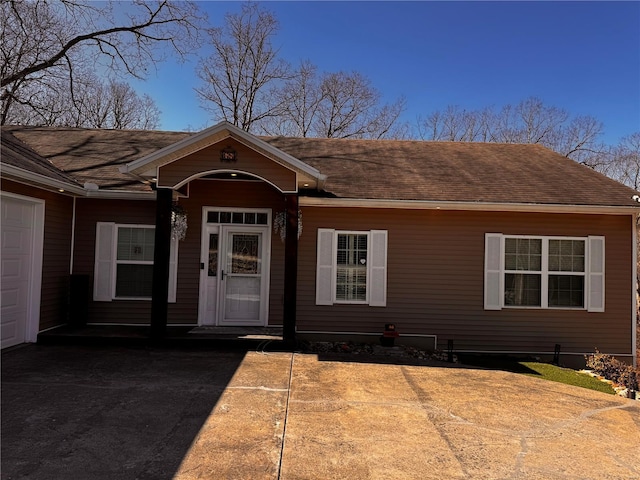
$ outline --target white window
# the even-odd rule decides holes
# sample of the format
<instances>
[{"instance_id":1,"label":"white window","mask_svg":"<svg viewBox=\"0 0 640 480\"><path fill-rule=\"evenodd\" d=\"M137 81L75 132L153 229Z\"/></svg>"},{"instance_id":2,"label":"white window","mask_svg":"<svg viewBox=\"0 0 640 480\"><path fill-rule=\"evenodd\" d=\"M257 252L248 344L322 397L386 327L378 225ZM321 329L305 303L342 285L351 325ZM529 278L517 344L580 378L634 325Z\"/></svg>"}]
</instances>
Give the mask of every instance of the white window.
<instances>
[{"instance_id":1,"label":"white window","mask_svg":"<svg viewBox=\"0 0 640 480\"><path fill-rule=\"evenodd\" d=\"M318 245L316 283L316 305L331 305L337 303L344 303L367 304L373 306L386 306L386 289L387 231L378 230L366 231L338 231L331 229L318 229Z\"/></svg>"},{"instance_id":2,"label":"white window","mask_svg":"<svg viewBox=\"0 0 640 480\"><path fill-rule=\"evenodd\" d=\"M104 222L97 222L94 286L94 301L110 301L116 299L138 299L150 300L152 293L155 227L150 225L122 225ZM175 303L177 274L177 241L172 240L171 244L169 282L169 301Z\"/></svg>"},{"instance_id":3,"label":"white window","mask_svg":"<svg viewBox=\"0 0 640 480\"><path fill-rule=\"evenodd\" d=\"M604 311L604 237L555 237L513 236L498 234L487 234L485 245L485 309L500 309L504 307L572 308L593 311Z\"/></svg>"},{"instance_id":4,"label":"white window","mask_svg":"<svg viewBox=\"0 0 640 480\"><path fill-rule=\"evenodd\" d=\"M151 227L116 226L117 233L116 238L117 243L116 247L115 298L151 298L152 290L155 228Z\"/></svg>"}]
</instances>

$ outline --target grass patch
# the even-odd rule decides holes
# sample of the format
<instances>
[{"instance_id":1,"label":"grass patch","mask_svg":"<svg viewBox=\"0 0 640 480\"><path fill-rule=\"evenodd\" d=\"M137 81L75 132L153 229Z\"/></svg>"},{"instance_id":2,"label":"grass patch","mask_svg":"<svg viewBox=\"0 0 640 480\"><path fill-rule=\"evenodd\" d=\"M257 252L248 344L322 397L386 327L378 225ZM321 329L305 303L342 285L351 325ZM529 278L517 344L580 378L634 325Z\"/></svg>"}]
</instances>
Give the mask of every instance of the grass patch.
<instances>
[{"instance_id":1,"label":"grass patch","mask_svg":"<svg viewBox=\"0 0 640 480\"><path fill-rule=\"evenodd\" d=\"M615 390L611 386L611 385L589 375L571 369L563 368L554 365L536 362L518 362L536 373L525 373L526 375L566 384L590 389L610 394L615 394Z\"/></svg>"},{"instance_id":2,"label":"grass patch","mask_svg":"<svg viewBox=\"0 0 640 480\"><path fill-rule=\"evenodd\" d=\"M615 390L611 386L611 385L589 375L575 370L560 367L550 364L538 362L519 360L513 357L493 356L459 355L458 358L461 363L485 368L502 370L566 384L590 389L609 394L615 394Z\"/></svg>"}]
</instances>

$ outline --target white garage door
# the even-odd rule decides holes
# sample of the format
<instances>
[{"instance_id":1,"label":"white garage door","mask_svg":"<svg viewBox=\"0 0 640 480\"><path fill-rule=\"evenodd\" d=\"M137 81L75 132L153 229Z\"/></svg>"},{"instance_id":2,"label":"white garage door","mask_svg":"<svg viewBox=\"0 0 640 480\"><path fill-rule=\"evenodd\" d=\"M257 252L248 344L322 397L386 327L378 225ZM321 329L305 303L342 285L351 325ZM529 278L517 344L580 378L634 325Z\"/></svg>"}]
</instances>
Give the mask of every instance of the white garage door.
<instances>
[{"instance_id":1,"label":"white garage door","mask_svg":"<svg viewBox=\"0 0 640 480\"><path fill-rule=\"evenodd\" d=\"M38 327L41 274L42 243L38 235L43 226L38 224L43 208L41 202L33 202L20 198L3 195L1 199L0 215L1 281L0 313L1 347L3 348L29 341L35 341Z\"/></svg>"}]
</instances>

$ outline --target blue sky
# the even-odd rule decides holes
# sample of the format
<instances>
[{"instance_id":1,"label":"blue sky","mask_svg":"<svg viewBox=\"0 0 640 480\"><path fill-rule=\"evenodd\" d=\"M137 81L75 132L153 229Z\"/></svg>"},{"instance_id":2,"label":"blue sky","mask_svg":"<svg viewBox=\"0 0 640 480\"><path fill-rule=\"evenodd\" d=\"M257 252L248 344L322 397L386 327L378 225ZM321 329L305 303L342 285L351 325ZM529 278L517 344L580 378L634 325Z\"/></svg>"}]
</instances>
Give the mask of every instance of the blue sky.
<instances>
[{"instance_id":1,"label":"blue sky","mask_svg":"<svg viewBox=\"0 0 640 480\"><path fill-rule=\"evenodd\" d=\"M389 102L403 95L409 104L403 119L415 124L417 117L453 104L468 109L514 104L531 96L538 96L547 105L563 108L573 115L590 115L605 123L604 141L615 144L621 137L640 130L640 2L292 2L268 1L262 5L273 11L280 22L280 30L273 42L280 50L281 57L294 64L305 58L317 65L320 71L357 71L367 76ZM151 94L162 111L161 129L169 130L200 129L215 123L200 107L194 89L199 83L195 73L197 61L181 65L165 63L143 83L135 83L136 89ZM208 12L211 25L220 25L226 12L240 10L240 2L202 2L201 7Z\"/></svg>"}]
</instances>

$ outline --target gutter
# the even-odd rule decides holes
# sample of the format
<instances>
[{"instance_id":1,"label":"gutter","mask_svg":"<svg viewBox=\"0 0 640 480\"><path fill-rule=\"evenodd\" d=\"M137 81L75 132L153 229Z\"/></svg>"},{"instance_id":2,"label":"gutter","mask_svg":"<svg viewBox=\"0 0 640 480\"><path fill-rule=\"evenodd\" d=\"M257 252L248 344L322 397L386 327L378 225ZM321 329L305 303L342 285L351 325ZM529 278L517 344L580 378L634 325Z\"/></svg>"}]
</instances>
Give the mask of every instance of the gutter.
<instances>
[{"instance_id":1,"label":"gutter","mask_svg":"<svg viewBox=\"0 0 640 480\"><path fill-rule=\"evenodd\" d=\"M142 191L112 190L100 190L96 184L89 183L85 183L83 187L76 184L59 180L10 165L2 164L2 177L11 180L26 183L40 188L45 187L58 193L91 198L120 199L133 200L154 200L156 195L154 191L146 192Z\"/></svg>"},{"instance_id":2,"label":"gutter","mask_svg":"<svg viewBox=\"0 0 640 480\"><path fill-rule=\"evenodd\" d=\"M635 215L640 213L640 204L636 206L571 205L555 204L468 202L363 199L306 197L300 196L299 201L299 206L358 208L408 209L419 210L495 211L565 213L603 214L618 215ZM92 198L136 200L154 200L156 196L155 191L99 190L97 185L90 183L85 183L84 187L71 183L58 180L10 165L2 164L2 171L3 177L31 182L35 184L52 188L61 193L67 193Z\"/></svg>"},{"instance_id":3,"label":"gutter","mask_svg":"<svg viewBox=\"0 0 640 480\"><path fill-rule=\"evenodd\" d=\"M10 180L14 177L18 180L25 180L27 181L56 189L60 193L66 192L80 195L84 195L85 189L76 184L59 180L10 165L2 164L2 176Z\"/></svg>"},{"instance_id":4,"label":"gutter","mask_svg":"<svg viewBox=\"0 0 640 480\"><path fill-rule=\"evenodd\" d=\"M553 204L472 202L401 200L356 199L305 197L300 196L299 206L357 208L432 210L485 211L568 213L599 214L634 215L640 213L640 205L636 206L577 205Z\"/></svg>"}]
</instances>

